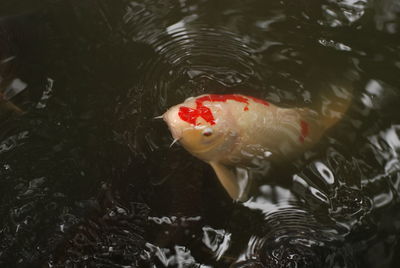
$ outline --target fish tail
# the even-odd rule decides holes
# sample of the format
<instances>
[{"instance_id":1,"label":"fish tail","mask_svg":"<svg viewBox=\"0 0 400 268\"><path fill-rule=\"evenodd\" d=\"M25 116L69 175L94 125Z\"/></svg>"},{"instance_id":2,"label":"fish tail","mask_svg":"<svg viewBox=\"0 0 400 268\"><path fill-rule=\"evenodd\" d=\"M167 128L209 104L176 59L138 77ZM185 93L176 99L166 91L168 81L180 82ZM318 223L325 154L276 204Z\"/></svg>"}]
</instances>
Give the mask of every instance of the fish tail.
<instances>
[{"instance_id":1,"label":"fish tail","mask_svg":"<svg viewBox=\"0 0 400 268\"><path fill-rule=\"evenodd\" d=\"M349 81L342 81L334 85L322 95L322 101L320 107L321 115L320 119L320 123L324 129L329 129L340 121L346 113L350 106L352 102L353 96L353 84Z\"/></svg>"}]
</instances>

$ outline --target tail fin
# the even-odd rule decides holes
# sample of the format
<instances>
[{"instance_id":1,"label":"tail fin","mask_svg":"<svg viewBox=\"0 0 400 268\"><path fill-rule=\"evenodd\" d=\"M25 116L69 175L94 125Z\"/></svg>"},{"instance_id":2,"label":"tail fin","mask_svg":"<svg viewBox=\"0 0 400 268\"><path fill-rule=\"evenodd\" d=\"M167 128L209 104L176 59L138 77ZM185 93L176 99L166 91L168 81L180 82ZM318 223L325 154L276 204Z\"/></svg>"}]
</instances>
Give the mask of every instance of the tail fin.
<instances>
[{"instance_id":1,"label":"tail fin","mask_svg":"<svg viewBox=\"0 0 400 268\"><path fill-rule=\"evenodd\" d=\"M308 147L313 144L321 138L325 131L332 127L341 120L351 105L353 96L353 86L351 81L342 81L330 84L327 88L325 84L326 91L321 93L320 101L316 102L313 108L301 108L297 110L301 113L302 122L306 123L304 128L301 128L301 140L306 140L310 141L306 143ZM308 139L304 138L308 137Z\"/></svg>"},{"instance_id":2,"label":"tail fin","mask_svg":"<svg viewBox=\"0 0 400 268\"><path fill-rule=\"evenodd\" d=\"M338 85L332 85L331 90L324 95L322 99L321 108L321 115L320 122L322 126L326 129L330 128L334 125L340 120L341 120L344 115L347 111L352 101L353 93L353 86L349 83L341 83Z\"/></svg>"}]
</instances>

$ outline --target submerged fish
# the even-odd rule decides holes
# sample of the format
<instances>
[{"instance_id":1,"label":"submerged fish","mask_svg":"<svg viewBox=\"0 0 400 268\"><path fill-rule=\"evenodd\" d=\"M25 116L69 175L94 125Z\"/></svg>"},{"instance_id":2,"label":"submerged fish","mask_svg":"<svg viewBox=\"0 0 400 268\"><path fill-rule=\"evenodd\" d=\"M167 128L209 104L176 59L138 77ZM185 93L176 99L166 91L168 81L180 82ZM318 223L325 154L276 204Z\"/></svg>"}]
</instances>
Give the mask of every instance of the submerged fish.
<instances>
[{"instance_id":1,"label":"submerged fish","mask_svg":"<svg viewBox=\"0 0 400 268\"><path fill-rule=\"evenodd\" d=\"M275 160L285 158L290 158L302 152L316 143L321 138L322 134L340 118L341 113L335 117L328 116L324 117L320 116L313 110L306 108L282 108L266 101L248 96L236 94L222 95L208 94L185 100L182 104L171 107L162 117L167 124L175 141L179 141L186 150L196 157L210 164L214 170L219 180L230 196L237 201L243 199L244 189L231 167L250 167L265 160ZM345 111L348 105L341 106L341 112Z\"/></svg>"},{"instance_id":2,"label":"submerged fish","mask_svg":"<svg viewBox=\"0 0 400 268\"><path fill-rule=\"evenodd\" d=\"M11 84L3 93L0 86L0 116L4 115L5 114L13 113L17 115L21 115L25 112L23 110L13 103L10 99L21 92L26 88L26 84L22 82L19 82L15 83L11 83ZM20 81L19 79L15 79L14 81ZM19 86L13 87L14 84Z\"/></svg>"}]
</instances>

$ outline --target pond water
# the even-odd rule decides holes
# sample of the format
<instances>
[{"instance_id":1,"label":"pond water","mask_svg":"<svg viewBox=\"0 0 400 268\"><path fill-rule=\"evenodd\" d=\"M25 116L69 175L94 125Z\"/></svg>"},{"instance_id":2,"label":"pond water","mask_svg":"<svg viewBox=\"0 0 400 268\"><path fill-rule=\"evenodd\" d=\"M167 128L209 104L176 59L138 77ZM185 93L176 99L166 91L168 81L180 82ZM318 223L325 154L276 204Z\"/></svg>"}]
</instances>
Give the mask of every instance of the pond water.
<instances>
[{"instance_id":1,"label":"pond water","mask_svg":"<svg viewBox=\"0 0 400 268\"><path fill-rule=\"evenodd\" d=\"M5 100L0 108L0 267L334 267L399 267L400 263L400 164L398 154L400 150L400 75L399 2L395 0L366 1L300 0L194 0L86 1L3 1L0 5L0 88ZM333 112L323 105L333 96L344 91L351 92L352 100L347 113L314 147L295 159L267 165L262 172L249 173L259 187L246 202L233 202L221 186L210 166L193 157L178 144L170 147L172 139L165 123L152 119L189 97L209 93L240 93L263 99L283 107L311 107L321 114Z\"/></svg>"}]
</instances>

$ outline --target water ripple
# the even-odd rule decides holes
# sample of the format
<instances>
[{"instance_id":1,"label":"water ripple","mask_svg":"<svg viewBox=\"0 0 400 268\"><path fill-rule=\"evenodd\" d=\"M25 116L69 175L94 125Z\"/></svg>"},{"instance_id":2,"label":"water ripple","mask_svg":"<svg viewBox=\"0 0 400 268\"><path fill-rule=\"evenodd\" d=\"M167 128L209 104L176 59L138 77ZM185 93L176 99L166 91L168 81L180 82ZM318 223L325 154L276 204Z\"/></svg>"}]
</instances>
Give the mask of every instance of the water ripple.
<instances>
[{"instance_id":1,"label":"water ripple","mask_svg":"<svg viewBox=\"0 0 400 268\"><path fill-rule=\"evenodd\" d=\"M155 36L149 43L155 50L158 55L157 59L146 64L144 68L146 75L144 84L151 86L156 81L155 87L158 93L161 93L161 99L169 98L166 94L172 95L174 90L178 90L184 86L178 84L176 80L180 78L179 82L188 78L192 81L197 81L200 79L208 79L213 80L219 83L223 86L230 87L238 86L248 80L252 77L256 77L254 60L252 57L252 50L244 43L233 34L223 29L216 29L202 25L185 25L180 28L176 28L167 35L163 34L159 36ZM198 94L202 92L192 92Z\"/></svg>"},{"instance_id":2,"label":"water ripple","mask_svg":"<svg viewBox=\"0 0 400 268\"><path fill-rule=\"evenodd\" d=\"M298 208L284 208L270 213L266 217L266 224L270 227L270 231L263 237L251 237L246 250L238 260L234 267L246 267L254 262L259 262L260 267L333 267L339 264L343 267L352 267L352 251L347 247L343 248L343 246L337 247L337 242L343 240L346 231L332 222L323 224L319 222L308 213Z\"/></svg>"}]
</instances>

